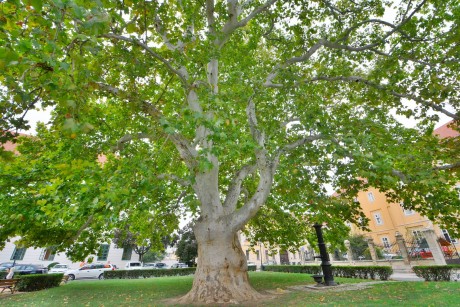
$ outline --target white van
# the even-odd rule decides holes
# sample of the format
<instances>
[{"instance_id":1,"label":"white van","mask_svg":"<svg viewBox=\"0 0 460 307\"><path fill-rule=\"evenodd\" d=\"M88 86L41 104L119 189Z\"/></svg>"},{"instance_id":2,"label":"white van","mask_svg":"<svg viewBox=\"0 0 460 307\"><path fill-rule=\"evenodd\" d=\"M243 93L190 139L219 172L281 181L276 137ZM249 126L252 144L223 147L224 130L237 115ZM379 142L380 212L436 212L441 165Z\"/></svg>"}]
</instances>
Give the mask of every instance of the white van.
<instances>
[{"instance_id":1,"label":"white van","mask_svg":"<svg viewBox=\"0 0 460 307\"><path fill-rule=\"evenodd\" d=\"M126 263L125 268L127 270L137 270L144 269L141 262L139 262L133 261L135 262L130 262Z\"/></svg>"}]
</instances>

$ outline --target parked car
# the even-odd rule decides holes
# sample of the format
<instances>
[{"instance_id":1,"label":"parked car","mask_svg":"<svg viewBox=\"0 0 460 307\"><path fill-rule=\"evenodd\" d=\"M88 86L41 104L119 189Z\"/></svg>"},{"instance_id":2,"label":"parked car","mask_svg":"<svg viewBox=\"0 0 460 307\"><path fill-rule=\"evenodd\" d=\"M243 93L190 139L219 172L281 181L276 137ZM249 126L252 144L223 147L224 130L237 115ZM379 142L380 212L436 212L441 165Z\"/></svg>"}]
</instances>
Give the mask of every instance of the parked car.
<instances>
[{"instance_id":1,"label":"parked car","mask_svg":"<svg viewBox=\"0 0 460 307\"><path fill-rule=\"evenodd\" d=\"M171 264L171 268L188 268L188 265L184 263L176 263L172 265Z\"/></svg>"},{"instance_id":2,"label":"parked car","mask_svg":"<svg viewBox=\"0 0 460 307\"><path fill-rule=\"evenodd\" d=\"M143 265L143 269L155 269L156 267L156 263L144 263Z\"/></svg>"},{"instance_id":3,"label":"parked car","mask_svg":"<svg viewBox=\"0 0 460 307\"><path fill-rule=\"evenodd\" d=\"M68 275L70 280L80 279L87 278L93 278L104 279L104 271L116 270L115 269L114 265L108 264L95 263L93 264L88 264L78 269L73 270L69 270L64 273L64 275Z\"/></svg>"},{"instance_id":4,"label":"parked car","mask_svg":"<svg viewBox=\"0 0 460 307\"><path fill-rule=\"evenodd\" d=\"M383 256L385 260L389 260L393 259L398 258L398 255L393 253L385 252L383 252Z\"/></svg>"},{"instance_id":5,"label":"parked car","mask_svg":"<svg viewBox=\"0 0 460 307\"><path fill-rule=\"evenodd\" d=\"M141 262L135 261L131 262L129 262L125 264L125 269L128 270L137 270L144 269Z\"/></svg>"},{"instance_id":6,"label":"parked car","mask_svg":"<svg viewBox=\"0 0 460 307\"><path fill-rule=\"evenodd\" d=\"M262 264L264 266L266 266L277 265L276 261L275 261L269 260L271 261L268 261Z\"/></svg>"},{"instance_id":7,"label":"parked car","mask_svg":"<svg viewBox=\"0 0 460 307\"><path fill-rule=\"evenodd\" d=\"M20 275L39 274L45 274L49 271L48 270L47 268L40 264L22 264L18 265L15 265L15 274Z\"/></svg>"},{"instance_id":8,"label":"parked car","mask_svg":"<svg viewBox=\"0 0 460 307\"><path fill-rule=\"evenodd\" d=\"M163 263L156 263L155 266L156 269L164 269L168 268L167 264Z\"/></svg>"},{"instance_id":9,"label":"parked car","mask_svg":"<svg viewBox=\"0 0 460 307\"><path fill-rule=\"evenodd\" d=\"M70 267L66 264L57 264L51 268L48 272L49 274L56 273L63 273L70 269Z\"/></svg>"},{"instance_id":10,"label":"parked car","mask_svg":"<svg viewBox=\"0 0 460 307\"><path fill-rule=\"evenodd\" d=\"M13 262L4 262L6 263L1 263L0 266L0 272L6 271L13 266ZM18 263L17 265L19 265Z\"/></svg>"}]
</instances>

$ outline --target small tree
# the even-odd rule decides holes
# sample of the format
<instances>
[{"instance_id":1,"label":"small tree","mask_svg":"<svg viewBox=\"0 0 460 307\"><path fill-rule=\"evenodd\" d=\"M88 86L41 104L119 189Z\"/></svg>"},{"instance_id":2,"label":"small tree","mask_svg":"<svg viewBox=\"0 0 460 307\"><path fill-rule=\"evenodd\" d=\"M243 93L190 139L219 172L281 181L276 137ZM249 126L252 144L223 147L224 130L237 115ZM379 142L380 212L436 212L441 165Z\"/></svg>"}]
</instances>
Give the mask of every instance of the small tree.
<instances>
[{"instance_id":1,"label":"small tree","mask_svg":"<svg viewBox=\"0 0 460 307\"><path fill-rule=\"evenodd\" d=\"M179 233L180 238L177 244L176 255L180 261L185 263L191 266L196 266L195 260L198 255L198 244L194 235L192 227L192 223L190 223L182 229Z\"/></svg>"},{"instance_id":2,"label":"small tree","mask_svg":"<svg viewBox=\"0 0 460 307\"><path fill-rule=\"evenodd\" d=\"M363 235L354 235L349 238L352 254L352 259L355 260L359 260L360 255L361 256L366 256L366 249L368 252L368 244L365 236Z\"/></svg>"}]
</instances>

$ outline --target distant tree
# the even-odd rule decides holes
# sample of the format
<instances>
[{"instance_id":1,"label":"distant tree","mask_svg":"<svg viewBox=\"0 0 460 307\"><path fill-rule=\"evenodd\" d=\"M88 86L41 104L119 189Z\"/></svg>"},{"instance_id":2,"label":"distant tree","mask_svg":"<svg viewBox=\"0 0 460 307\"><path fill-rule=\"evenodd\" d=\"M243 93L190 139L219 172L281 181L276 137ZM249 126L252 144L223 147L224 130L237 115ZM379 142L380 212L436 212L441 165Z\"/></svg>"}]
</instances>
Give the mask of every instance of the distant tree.
<instances>
[{"instance_id":1,"label":"distant tree","mask_svg":"<svg viewBox=\"0 0 460 307\"><path fill-rule=\"evenodd\" d=\"M354 235L349 238L352 254L352 259L354 260L358 260L360 256L365 256L366 252L367 249L368 251L368 244L366 239L364 235Z\"/></svg>"},{"instance_id":2,"label":"distant tree","mask_svg":"<svg viewBox=\"0 0 460 307\"><path fill-rule=\"evenodd\" d=\"M163 260L165 256L165 253L163 252L149 250L143 257L143 261L144 263L153 262L157 262Z\"/></svg>"},{"instance_id":3,"label":"distant tree","mask_svg":"<svg viewBox=\"0 0 460 307\"><path fill-rule=\"evenodd\" d=\"M179 233L180 238L177 244L176 256L178 257L180 261L185 263L191 266L195 266L195 260L198 255L198 244L196 240L195 235L192 228L192 223L190 223L182 229Z\"/></svg>"},{"instance_id":4,"label":"distant tree","mask_svg":"<svg viewBox=\"0 0 460 307\"><path fill-rule=\"evenodd\" d=\"M113 242L117 247L122 248L127 247L131 247L134 252L139 256L139 261L143 261L144 256L150 249L152 245L150 240L144 240L142 245L137 245L137 235L132 233L128 230L115 229L114 234Z\"/></svg>"}]
</instances>

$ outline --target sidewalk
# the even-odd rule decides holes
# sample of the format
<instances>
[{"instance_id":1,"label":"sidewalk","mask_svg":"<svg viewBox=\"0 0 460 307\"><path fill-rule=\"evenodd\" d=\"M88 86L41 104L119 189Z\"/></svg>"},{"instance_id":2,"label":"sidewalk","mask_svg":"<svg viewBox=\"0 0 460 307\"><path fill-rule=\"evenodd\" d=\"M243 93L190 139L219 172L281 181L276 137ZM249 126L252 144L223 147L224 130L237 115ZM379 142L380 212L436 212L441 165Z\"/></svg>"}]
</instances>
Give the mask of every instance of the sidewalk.
<instances>
[{"instance_id":1,"label":"sidewalk","mask_svg":"<svg viewBox=\"0 0 460 307\"><path fill-rule=\"evenodd\" d=\"M415 273L401 272L395 272L390 276L389 280L400 281L424 281L424 279L417 276L416 275Z\"/></svg>"}]
</instances>

